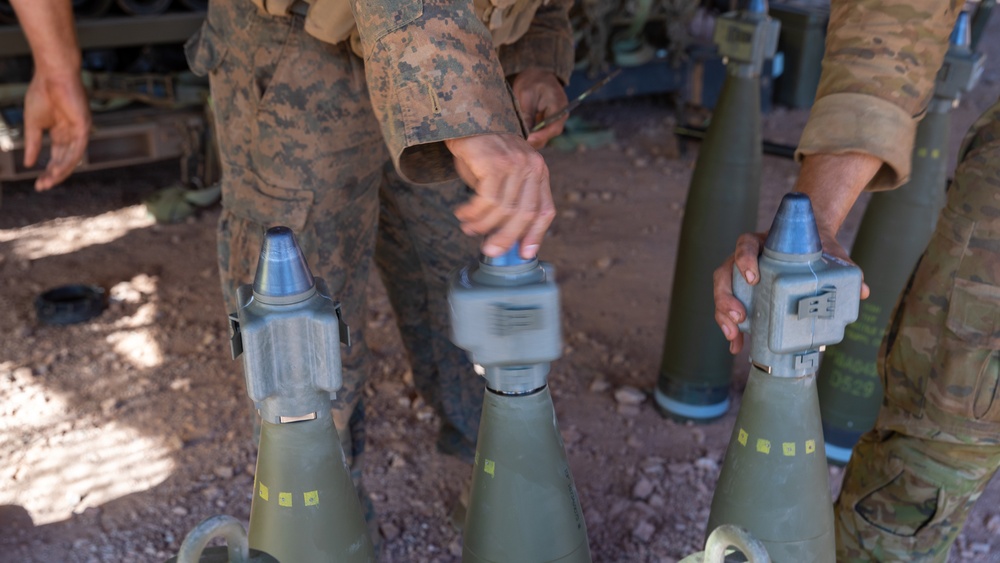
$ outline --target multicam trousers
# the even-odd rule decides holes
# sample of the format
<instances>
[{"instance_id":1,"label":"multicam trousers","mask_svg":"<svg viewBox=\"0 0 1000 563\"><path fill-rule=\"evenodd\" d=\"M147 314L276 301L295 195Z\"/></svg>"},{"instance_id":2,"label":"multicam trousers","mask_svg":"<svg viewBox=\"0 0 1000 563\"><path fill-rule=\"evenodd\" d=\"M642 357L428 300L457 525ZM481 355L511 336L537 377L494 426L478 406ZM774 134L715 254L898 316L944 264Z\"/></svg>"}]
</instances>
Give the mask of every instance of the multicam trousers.
<instances>
[{"instance_id":1,"label":"multicam trousers","mask_svg":"<svg viewBox=\"0 0 1000 563\"><path fill-rule=\"evenodd\" d=\"M973 127L963 144L958 168L934 234L899 304L883 345L879 365L886 395L874 429L861 438L846 470L842 492L836 504L838 561L901 561L944 562L971 509L1000 465L1000 106L998 102Z\"/></svg>"},{"instance_id":2,"label":"multicam trousers","mask_svg":"<svg viewBox=\"0 0 1000 563\"><path fill-rule=\"evenodd\" d=\"M371 358L365 342L366 294L370 263L373 257L392 303L418 391L441 416L443 436L463 454L472 455L477 434L484 383L476 377L464 353L449 342L446 279L451 270L476 256L476 242L462 233L452 210L468 197L468 188L457 182L427 186L406 184L394 171L370 105L362 60L353 54L347 42L335 45L320 42L303 31L301 16L276 17L260 14L249 0L212 1L204 27L187 45L189 62L196 73L209 75L223 171L223 211L219 222L218 255L224 296L229 310L235 310L235 289L252 281L265 228L281 224L293 230L314 275L324 278L343 308L355 344L343 354L344 384L332 406L347 456L358 456L363 449L361 397Z\"/></svg>"}]
</instances>

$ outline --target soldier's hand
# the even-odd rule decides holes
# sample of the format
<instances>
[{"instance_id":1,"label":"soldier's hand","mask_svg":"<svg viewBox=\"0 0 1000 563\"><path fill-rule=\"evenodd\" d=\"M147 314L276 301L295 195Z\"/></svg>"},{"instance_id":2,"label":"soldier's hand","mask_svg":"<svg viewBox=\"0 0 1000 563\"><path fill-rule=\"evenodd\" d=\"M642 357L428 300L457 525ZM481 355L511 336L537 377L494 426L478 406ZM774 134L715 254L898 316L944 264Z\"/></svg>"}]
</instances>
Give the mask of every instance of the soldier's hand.
<instances>
[{"instance_id":1,"label":"soldier's hand","mask_svg":"<svg viewBox=\"0 0 1000 563\"><path fill-rule=\"evenodd\" d=\"M715 320L730 343L730 352L735 355L743 349L744 337L737 326L745 319L747 313L743 305L733 294L732 276L734 263L748 284L752 286L758 284L760 277L758 260L768 233L744 233L738 238L735 251L713 274L713 290L715 305ZM834 236L820 232L824 253L853 264L847 252ZM862 282L861 299L866 299L870 292L868 285Z\"/></svg>"},{"instance_id":2,"label":"soldier's hand","mask_svg":"<svg viewBox=\"0 0 1000 563\"><path fill-rule=\"evenodd\" d=\"M517 100L529 131L539 122L565 108L568 102L564 87L555 75L550 71L537 68L529 68L516 75L511 84L514 95ZM526 140L532 147L539 149L545 146L549 140L561 134L568 116L558 119L536 132L531 132Z\"/></svg>"},{"instance_id":3,"label":"soldier's hand","mask_svg":"<svg viewBox=\"0 0 1000 563\"><path fill-rule=\"evenodd\" d=\"M502 255L516 242L520 242L520 255L525 258L535 258L544 235L555 216L555 209L550 189L548 169L541 155L522 138L511 134L487 134L444 141L454 157L456 168L460 176L477 194L455 211L465 233L471 235L486 235L481 249L484 255L493 257Z\"/></svg>"},{"instance_id":4,"label":"soldier's hand","mask_svg":"<svg viewBox=\"0 0 1000 563\"><path fill-rule=\"evenodd\" d=\"M30 83L25 97L24 118L24 138L25 142L24 165L29 168L36 163L42 146L43 131L48 130L50 139L50 157L45 170L35 183L36 190L43 191L55 186L70 175L82 158L89 138L91 119L86 95L78 70L70 68L67 72L57 73L36 72Z\"/></svg>"}]
</instances>

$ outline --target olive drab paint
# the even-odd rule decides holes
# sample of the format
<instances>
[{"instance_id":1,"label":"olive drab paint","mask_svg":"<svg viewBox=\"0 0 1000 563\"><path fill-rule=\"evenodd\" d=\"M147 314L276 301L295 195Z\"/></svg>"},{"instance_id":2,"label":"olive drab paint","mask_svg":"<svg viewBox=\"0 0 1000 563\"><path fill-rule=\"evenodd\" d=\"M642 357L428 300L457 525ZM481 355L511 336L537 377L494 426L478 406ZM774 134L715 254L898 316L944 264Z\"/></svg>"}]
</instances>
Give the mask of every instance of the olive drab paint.
<instances>
[{"instance_id":1,"label":"olive drab paint","mask_svg":"<svg viewBox=\"0 0 1000 563\"><path fill-rule=\"evenodd\" d=\"M466 351L487 384L473 471L470 500L464 527L463 563L588 563L592 562L584 517L557 424L547 381L550 363L561 356L562 347L559 294L551 265L519 258L517 245L500 258L481 257L478 264L455 271L449 291L453 342Z\"/></svg>"},{"instance_id":2,"label":"olive drab paint","mask_svg":"<svg viewBox=\"0 0 1000 563\"><path fill-rule=\"evenodd\" d=\"M313 277L290 228L274 227L266 231L254 283L238 289L238 312L232 315L234 357L242 355L248 393L262 419L249 528L250 547L266 552L279 560L306 563L335 561L345 563L375 563L374 550L330 410L330 401L342 384L340 344L349 340L346 328L342 323L339 306L328 293L324 281Z\"/></svg>"},{"instance_id":3,"label":"olive drab paint","mask_svg":"<svg viewBox=\"0 0 1000 563\"><path fill-rule=\"evenodd\" d=\"M816 386L819 357L824 347L843 340L845 326L857 319L862 275L858 267L822 254L822 248L809 197L802 193L794 193L784 196L770 230L759 263L760 281L751 287L734 266L734 293L747 309L747 318L739 325L741 331L750 333L750 374L712 502L708 530L730 523L745 528L766 547L771 559L777 563L835 562L834 522Z\"/></svg>"},{"instance_id":4,"label":"olive drab paint","mask_svg":"<svg viewBox=\"0 0 1000 563\"><path fill-rule=\"evenodd\" d=\"M698 156L690 185L682 224L663 353L658 382L654 394L658 409L668 416L684 420L711 421L724 415L728 409L732 358L728 351L729 344L714 321L714 304L711 281L714 270L732 251L733 241L742 233L755 230L761 178L762 146L760 107L760 75L764 62L776 53L780 22L767 16L767 4L762 0L752 0L747 10L728 13L717 19L714 38L727 62L727 72L720 97Z\"/></svg>"}]
</instances>

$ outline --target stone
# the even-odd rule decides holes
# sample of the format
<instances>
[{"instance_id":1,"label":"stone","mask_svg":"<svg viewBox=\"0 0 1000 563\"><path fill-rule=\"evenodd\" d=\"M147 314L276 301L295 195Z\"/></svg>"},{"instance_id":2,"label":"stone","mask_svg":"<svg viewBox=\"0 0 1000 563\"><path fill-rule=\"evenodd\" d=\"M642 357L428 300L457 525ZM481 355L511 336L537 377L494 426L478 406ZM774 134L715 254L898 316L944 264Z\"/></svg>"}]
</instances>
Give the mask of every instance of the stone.
<instances>
[{"instance_id":1,"label":"stone","mask_svg":"<svg viewBox=\"0 0 1000 563\"><path fill-rule=\"evenodd\" d=\"M596 377L591 383L589 387L589 390L594 393L602 393L606 391L610 388L610 384L607 381L600 377Z\"/></svg>"},{"instance_id":2,"label":"stone","mask_svg":"<svg viewBox=\"0 0 1000 563\"><path fill-rule=\"evenodd\" d=\"M623 386L616 390L614 394L616 401L621 405L640 405L646 400L646 394L642 390L629 386Z\"/></svg>"},{"instance_id":3,"label":"stone","mask_svg":"<svg viewBox=\"0 0 1000 563\"><path fill-rule=\"evenodd\" d=\"M397 538L400 534L400 530L397 526L390 522L386 522L379 525L379 530L382 535L387 541L391 541Z\"/></svg>"},{"instance_id":4,"label":"stone","mask_svg":"<svg viewBox=\"0 0 1000 563\"><path fill-rule=\"evenodd\" d=\"M632 535L638 540L647 543L651 540L656 531L656 527L647 521L643 520L638 523L632 531Z\"/></svg>"},{"instance_id":5,"label":"stone","mask_svg":"<svg viewBox=\"0 0 1000 563\"><path fill-rule=\"evenodd\" d=\"M649 480L645 478L640 478L633 487L632 492L633 499L646 500L654 491L654 484Z\"/></svg>"}]
</instances>

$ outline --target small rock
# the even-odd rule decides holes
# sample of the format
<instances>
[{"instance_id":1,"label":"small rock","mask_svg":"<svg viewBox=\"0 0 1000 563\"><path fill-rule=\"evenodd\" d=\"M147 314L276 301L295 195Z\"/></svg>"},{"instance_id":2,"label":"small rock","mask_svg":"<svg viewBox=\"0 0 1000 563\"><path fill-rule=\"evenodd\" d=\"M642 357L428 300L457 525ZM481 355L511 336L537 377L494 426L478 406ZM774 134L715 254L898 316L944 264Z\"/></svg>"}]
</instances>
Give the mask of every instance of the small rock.
<instances>
[{"instance_id":1,"label":"small rock","mask_svg":"<svg viewBox=\"0 0 1000 563\"><path fill-rule=\"evenodd\" d=\"M645 401L646 397L645 393L641 390L630 386L623 386L615 391L614 395L617 402L622 405L640 405Z\"/></svg>"},{"instance_id":2,"label":"small rock","mask_svg":"<svg viewBox=\"0 0 1000 563\"><path fill-rule=\"evenodd\" d=\"M409 397L405 396L401 396L397 398L397 403L400 407L409 409L411 405L411 401Z\"/></svg>"},{"instance_id":3,"label":"small rock","mask_svg":"<svg viewBox=\"0 0 1000 563\"><path fill-rule=\"evenodd\" d=\"M641 478L634 486L632 492L633 499L645 500L650 497L654 490L654 486L652 482L645 478Z\"/></svg>"},{"instance_id":4,"label":"small rock","mask_svg":"<svg viewBox=\"0 0 1000 563\"><path fill-rule=\"evenodd\" d=\"M564 219L571 220L578 218L578 212L573 209L565 209L560 212L560 216Z\"/></svg>"},{"instance_id":5,"label":"small rock","mask_svg":"<svg viewBox=\"0 0 1000 563\"><path fill-rule=\"evenodd\" d=\"M396 469L404 467L408 464L407 463L403 456L393 454L390 464L390 467Z\"/></svg>"},{"instance_id":6,"label":"small rock","mask_svg":"<svg viewBox=\"0 0 1000 563\"><path fill-rule=\"evenodd\" d=\"M589 386L589 390L594 393L602 393L606 391L610 388L610 384L607 381L600 377L596 377Z\"/></svg>"},{"instance_id":7,"label":"small rock","mask_svg":"<svg viewBox=\"0 0 1000 563\"><path fill-rule=\"evenodd\" d=\"M427 422L431 421L434 417L434 411L430 408L419 410L417 414L417 419L422 422Z\"/></svg>"},{"instance_id":8,"label":"small rock","mask_svg":"<svg viewBox=\"0 0 1000 563\"><path fill-rule=\"evenodd\" d=\"M608 202L613 200L615 195L611 192L607 191L600 193L600 199L603 201Z\"/></svg>"},{"instance_id":9,"label":"small rock","mask_svg":"<svg viewBox=\"0 0 1000 563\"><path fill-rule=\"evenodd\" d=\"M632 531L632 535L637 539L647 544L652 538L656 531L656 527L647 521L643 520L638 523Z\"/></svg>"},{"instance_id":10,"label":"small rock","mask_svg":"<svg viewBox=\"0 0 1000 563\"><path fill-rule=\"evenodd\" d=\"M220 478L227 480L232 478L234 474L233 468L228 466L219 466L214 469L213 473Z\"/></svg>"},{"instance_id":11,"label":"small rock","mask_svg":"<svg viewBox=\"0 0 1000 563\"><path fill-rule=\"evenodd\" d=\"M19 367L14 370L13 373L15 380L26 381L32 377L32 370L27 367Z\"/></svg>"},{"instance_id":12,"label":"small rock","mask_svg":"<svg viewBox=\"0 0 1000 563\"><path fill-rule=\"evenodd\" d=\"M650 506L654 508L661 509L666 506L666 499L662 495L656 494L652 494L647 501Z\"/></svg>"},{"instance_id":13,"label":"small rock","mask_svg":"<svg viewBox=\"0 0 1000 563\"><path fill-rule=\"evenodd\" d=\"M191 389L191 382L190 378L180 378L173 380L170 384L171 390L183 392L189 392Z\"/></svg>"},{"instance_id":14,"label":"small rock","mask_svg":"<svg viewBox=\"0 0 1000 563\"><path fill-rule=\"evenodd\" d=\"M626 361L625 355L621 353L617 353L612 356L611 361L610 361L612 365L620 365L625 363Z\"/></svg>"},{"instance_id":15,"label":"small rock","mask_svg":"<svg viewBox=\"0 0 1000 563\"><path fill-rule=\"evenodd\" d=\"M995 534L1000 534L1000 515L995 514L990 516L986 523L987 529Z\"/></svg>"},{"instance_id":16,"label":"small rock","mask_svg":"<svg viewBox=\"0 0 1000 563\"><path fill-rule=\"evenodd\" d=\"M448 546L448 550L450 554L454 557L461 557L463 553L463 549L462 545L457 538L451 541Z\"/></svg>"},{"instance_id":17,"label":"small rock","mask_svg":"<svg viewBox=\"0 0 1000 563\"><path fill-rule=\"evenodd\" d=\"M691 431L692 438L693 438L696 444L700 445L704 444L706 437L704 431L700 428L694 427Z\"/></svg>"},{"instance_id":18,"label":"small rock","mask_svg":"<svg viewBox=\"0 0 1000 563\"><path fill-rule=\"evenodd\" d=\"M970 545L971 552L981 555L991 553L992 547L990 543L975 542Z\"/></svg>"},{"instance_id":19,"label":"small rock","mask_svg":"<svg viewBox=\"0 0 1000 563\"><path fill-rule=\"evenodd\" d=\"M644 446L644 442L635 435L630 435L627 439L626 444L630 447L634 449L640 449Z\"/></svg>"},{"instance_id":20,"label":"small rock","mask_svg":"<svg viewBox=\"0 0 1000 563\"><path fill-rule=\"evenodd\" d=\"M118 400L112 397L101 401L100 405L102 413L106 416L108 416L112 414L119 404Z\"/></svg>"},{"instance_id":21,"label":"small rock","mask_svg":"<svg viewBox=\"0 0 1000 563\"><path fill-rule=\"evenodd\" d=\"M718 463L714 459L707 457L702 457L695 461L695 467L707 471L717 471L719 468Z\"/></svg>"},{"instance_id":22,"label":"small rock","mask_svg":"<svg viewBox=\"0 0 1000 563\"><path fill-rule=\"evenodd\" d=\"M644 460L640 465L641 470L647 475L656 476L662 475L665 470L662 458L655 457L651 457Z\"/></svg>"},{"instance_id":23,"label":"small rock","mask_svg":"<svg viewBox=\"0 0 1000 563\"><path fill-rule=\"evenodd\" d=\"M398 527L388 521L379 525L379 529L382 535L387 541L391 541L395 539L400 535L400 531Z\"/></svg>"},{"instance_id":24,"label":"small rock","mask_svg":"<svg viewBox=\"0 0 1000 563\"><path fill-rule=\"evenodd\" d=\"M583 200L583 195L580 191L572 190L566 194L566 201L573 203L579 202Z\"/></svg>"},{"instance_id":25,"label":"small rock","mask_svg":"<svg viewBox=\"0 0 1000 563\"><path fill-rule=\"evenodd\" d=\"M601 257L595 261L595 265L598 269L603 270L607 270L611 267L613 263L613 259L609 257Z\"/></svg>"},{"instance_id":26,"label":"small rock","mask_svg":"<svg viewBox=\"0 0 1000 563\"><path fill-rule=\"evenodd\" d=\"M633 160L634 167L639 168L646 168L649 164L649 159L640 157Z\"/></svg>"},{"instance_id":27,"label":"small rock","mask_svg":"<svg viewBox=\"0 0 1000 563\"><path fill-rule=\"evenodd\" d=\"M560 431L563 441L566 445L570 445L574 444L578 442L582 439L582 435L575 426L571 426L561 429Z\"/></svg>"},{"instance_id":28,"label":"small rock","mask_svg":"<svg viewBox=\"0 0 1000 563\"><path fill-rule=\"evenodd\" d=\"M640 413L640 408L635 405L619 404L617 408L617 412L621 415L627 417L637 417Z\"/></svg>"},{"instance_id":29,"label":"small rock","mask_svg":"<svg viewBox=\"0 0 1000 563\"><path fill-rule=\"evenodd\" d=\"M188 510L185 507L181 506L176 506L171 509L171 511L174 515L181 516L185 516L188 514Z\"/></svg>"}]
</instances>

